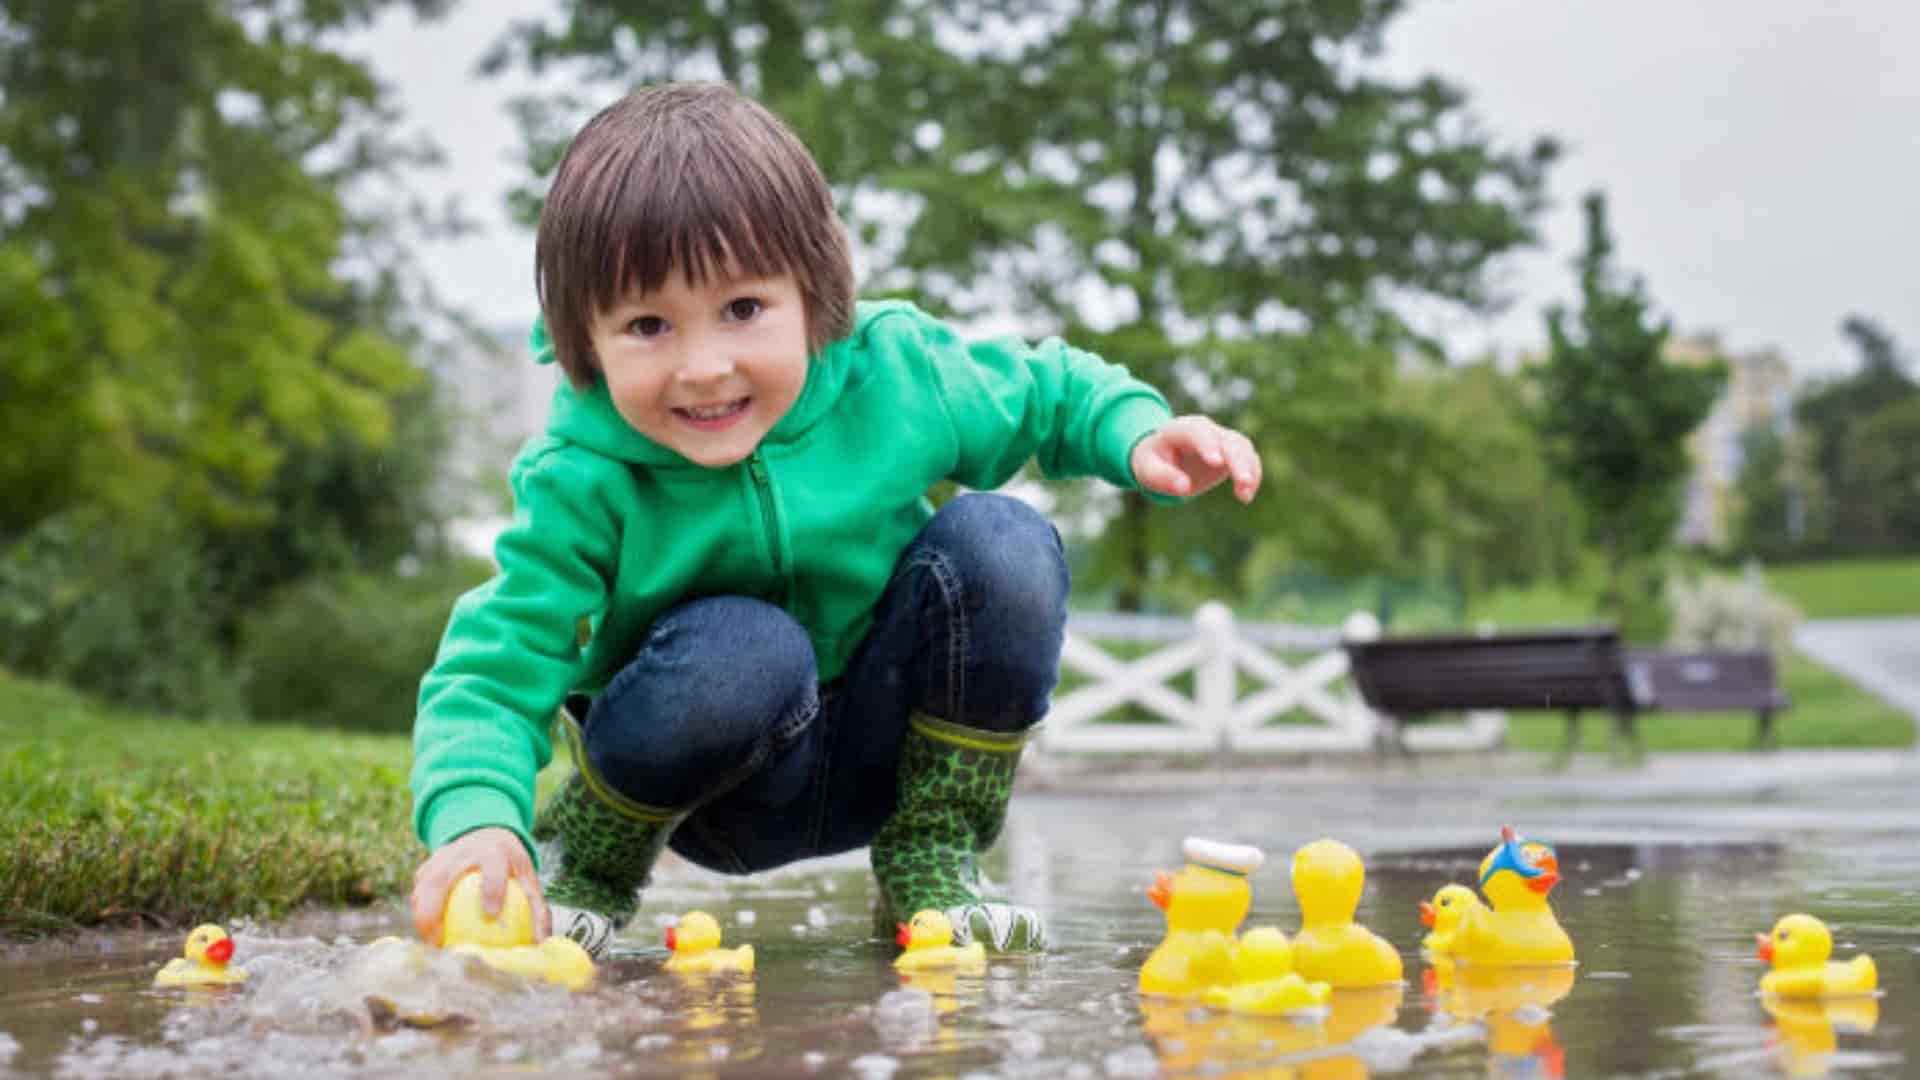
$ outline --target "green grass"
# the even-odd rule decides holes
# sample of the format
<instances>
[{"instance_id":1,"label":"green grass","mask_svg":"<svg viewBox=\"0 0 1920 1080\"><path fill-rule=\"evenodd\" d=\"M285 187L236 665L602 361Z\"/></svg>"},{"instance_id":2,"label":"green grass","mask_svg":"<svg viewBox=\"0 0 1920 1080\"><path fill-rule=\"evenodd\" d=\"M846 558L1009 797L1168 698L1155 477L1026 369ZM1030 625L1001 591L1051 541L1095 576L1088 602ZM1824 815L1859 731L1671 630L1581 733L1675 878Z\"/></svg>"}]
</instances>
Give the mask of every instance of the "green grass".
<instances>
[{"instance_id":1,"label":"green grass","mask_svg":"<svg viewBox=\"0 0 1920 1080\"><path fill-rule=\"evenodd\" d=\"M1791 708L1775 717L1775 729L1780 747L1803 748L1906 747L1914 741L1914 723L1907 716L1820 665L1795 652L1789 654L1781 672L1783 687L1791 702ZM1642 740L1648 751L1675 751L1745 749L1750 745L1756 727L1753 712L1735 713L1648 713L1637 718ZM1564 716L1557 713L1510 713L1507 745L1520 750L1558 751L1564 738ZM1588 712L1581 717L1580 751L1607 750L1612 718L1602 713Z\"/></svg>"},{"instance_id":2,"label":"green grass","mask_svg":"<svg viewBox=\"0 0 1920 1080\"><path fill-rule=\"evenodd\" d=\"M112 709L67 689L0 672L0 837L0 935L15 936L82 925L142 922L174 926L241 915L276 917L303 903L358 904L402 893L423 853L411 836L407 738L268 726L212 725Z\"/></svg>"},{"instance_id":3,"label":"green grass","mask_svg":"<svg viewBox=\"0 0 1920 1080\"><path fill-rule=\"evenodd\" d=\"M1920 558L1870 560L1842 560L1766 567L1764 575L1769 587L1791 601L1809 618L1908 615L1920 616Z\"/></svg>"}]
</instances>

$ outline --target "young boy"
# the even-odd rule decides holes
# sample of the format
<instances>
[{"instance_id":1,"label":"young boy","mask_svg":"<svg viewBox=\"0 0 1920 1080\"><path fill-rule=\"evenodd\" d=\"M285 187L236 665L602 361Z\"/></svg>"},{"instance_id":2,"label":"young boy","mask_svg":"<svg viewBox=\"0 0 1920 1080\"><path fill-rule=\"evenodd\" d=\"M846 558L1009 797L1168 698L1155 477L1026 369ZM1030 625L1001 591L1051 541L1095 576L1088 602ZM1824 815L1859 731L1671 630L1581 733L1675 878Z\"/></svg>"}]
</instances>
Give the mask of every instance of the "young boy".
<instances>
[{"instance_id":1,"label":"young boy","mask_svg":"<svg viewBox=\"0 0 1920 1080\"><path fill-rule=\"evenodd\" d=\"M1035 456L1051 476L1088 475L1167 497L1193 496L1230 477L1241 502L1256 494L1262 467L1248 438L1201 417L1172 418L1162 396L1121 369L1059 342L967 341L907 303L855 304L849 250L827 186L805 146L771 113L722 84L672 84L639 91L603 110L577 134L556 172L538 229L536 260L542 313L532 348L564 369L545 433L525 446L511 470L516 516L497 542L498 576L458 601L419 699L412 778L415 827L432 854L417 871L411 905L419 934L434 941L447 890L476 867L492 912L512 877L530 894L539 934L566 933L598 955L628 918L663 846L717 872L752 873L805 857L869 846L884 918L944 909L962 937L1007 952L1045 947L1040 915L991 895L975 863L999 833L1022 745L1047 708L1062 646L1068 578L1058 534L1040 514L1004 495L964 494L934 513L924 494L939 480L995 489ZM534 779L551 755L549 724L557 706L577 769L535 816Z\"/></svg>"}]
</instances>

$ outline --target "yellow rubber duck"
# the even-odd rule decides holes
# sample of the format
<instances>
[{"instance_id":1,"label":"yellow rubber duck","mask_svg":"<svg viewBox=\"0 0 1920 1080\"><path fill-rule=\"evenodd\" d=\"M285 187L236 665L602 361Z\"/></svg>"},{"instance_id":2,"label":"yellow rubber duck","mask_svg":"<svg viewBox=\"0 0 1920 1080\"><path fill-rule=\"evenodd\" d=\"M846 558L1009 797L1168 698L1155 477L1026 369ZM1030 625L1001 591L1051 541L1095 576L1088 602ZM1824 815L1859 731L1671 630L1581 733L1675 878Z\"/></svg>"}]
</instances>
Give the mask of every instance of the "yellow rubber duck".
<instances>
[{"instance_id":1,"label":"yellow rubber duck","mask_svg":"<svg viewBox=\"0 0 1920 1080\"><path fill-rule=\"evenodd\" d=\"M1431 901L1422 901L1419 908L1421 921L1431 931L1422 939L1422 947L1430 957L1444 957L1452 955L1455 945L1455 936L1461 921L1472 910L1486 911L1486 907L1478 895L1464 885L1450 884L1440 889Z\"/></svg>"},{"instance_id":2,"label":"yellow rubber duck","mask_svg":"<svg viewBox=\"0 0 1920 1080\"><path fill-rule=\"evenodd\" d=\"M985 970L986 956L984 944L976 939L964 946L953 945L953 929L950 921L944 913L936 909L925 909L915 914L909 922L898 924L896 941L905 951L893 961L896 969L905 972L944 970L978 973Z\"/></svg>"},{"instance_id":3,"label":"yellow rubber duck","mask_svg":"<svg viewBox=\"0 0 1920 1080\"><path fill-rule=\"evenodd\" d=\"M752 974L755 966L755 953L751 944L729 949L720 947L721 931L717 921L707 912L695 910L681 916L676 926L666 931L665 944L672 954L664 965L666 970L685 973L725 973Z\"/></svg>"},{"instance_id":4,"label":"yellow rubber duck","mask_svg":"<svg viewBox=\"0 0 1920 1080\"><path fill-rule=\"evenodd\" d=\"M1868 1034L1876 1028L1879 1014L1878 998L1867 995L1827 998L1789 998L1767 995L1761 998L1762 1006L1775 1021L1776 1046L1780 1054L1783 1071L1790 1076L1827 1076L1838 1048L1837 1033Z\"/></svg>"},{"instance_id":5,"label":"yellow rubber duck","mask_svg":"<svg viewBox=\"0 0 1920 1080\"><path fill-rule=\"evenodd\" d=\"M1156 872L1154 885L1147 890L1147 897L1166 914L1167 934L1144 963L1138 977L1138 990L1144 994L1183 998L1201 998L1210 988L1230 985L1233 980L1232 958L1235 933L1252 902L1248 876L1264 862L1264 853L1257 848L1189 837L1182 844L1188 863L1176 874Z\"/></svg>"},{"instance_id":6,"label":"yellow rubber duck","mask_svg":"<svg viewBox=\"0 0 1920 1080\"><path fill-rule=\"evenodd\" d=\"M1570 964L1575 961L1574 946L1547 903L1547 896L1560 880L1557 855L1551 845L1520 838L1512 826L1504 826L1501 843L1482 860L1479 872L1481 889L1492 909L1467 910L1455 932L1454 957L1469 964L1506 967Z\"/></svg>"},{"instance_id":7,"label":"yellow rubber duck","mask_svg":"<svg viewBox=\"0 0 1920 1080\"><path fill-rule=\"evenodd\" d=\"M1761 993L1786 998L1820 998L1871 994L1877 989L1877 968L1871 957L1862 953L1845 962L1831 962L1832 940L1829 930L1821 920L1808 914L1790 914L1777 921L1770 935L1756 934L1759 958L1771 964L1772 970L1761 978Z\"/></svg>"},{"instance_id":8,"label":"yellow rubber duck","mask_svg":"<svg viewBox=\"0 0 1920 1080\"><path fill-rule=\"evenodd\" d=\"M1403 961L1391 944L1353 921L1364 886L1364 867L1358 854L1344 843L1323 838L1298 849L1292 862L1292 882L1304 924L1292 940L1295 970L1310 981L1324 981L1336 989L1381 986L1402 981Z\"/></svg>"},{"instance_id":9,"label":"yellow rubber duck","mask_svg":"<svg viewBox=\"0 0 1920 1080\"><path fill-rule=\"evenodd\" d=\"M450 951L472 956L498 970L559 985L580 991L592 982L595 970L591 957L579 944L565 937L552 936L534 945L531 906L519 883L508 879L505 902L497 919L486 917L481 896L481 879L478 870L464 874L449 892L443 912L440 946Z\"/></svg>"},{"instance_id":10,"label":"yellow rubber duck","mask_svg":"<svg viewBox=\"0 0 1920 1080\"><path fill-rule=\"evenodd\" d=\"M1323 1006L1327 1003L1331 989L1325 982L1308 982L1293 971L1292 949L1284 933L1275 927L1262 926L1250 929L1241 935L1232 952L1233 985L1210 987L1203 997L1208 1003L1234 1012L1261 1015L1277 1015Z\"/></svg>"},{"instance_id":11,"label":"yellow rubber duck","mask_svg":"<svg viewBox=\"0 0 1920 1080\"><path fill-rule=\"evenodd\" d=\"M228 966L234 950L234 943L222 927L212 924L203 924L193 929L186 939L183 956L172 959L155 974L154 985L166 987L207 987L236 985L247 981L248 973L244 970Z\"/></svg>"}]
</instances>

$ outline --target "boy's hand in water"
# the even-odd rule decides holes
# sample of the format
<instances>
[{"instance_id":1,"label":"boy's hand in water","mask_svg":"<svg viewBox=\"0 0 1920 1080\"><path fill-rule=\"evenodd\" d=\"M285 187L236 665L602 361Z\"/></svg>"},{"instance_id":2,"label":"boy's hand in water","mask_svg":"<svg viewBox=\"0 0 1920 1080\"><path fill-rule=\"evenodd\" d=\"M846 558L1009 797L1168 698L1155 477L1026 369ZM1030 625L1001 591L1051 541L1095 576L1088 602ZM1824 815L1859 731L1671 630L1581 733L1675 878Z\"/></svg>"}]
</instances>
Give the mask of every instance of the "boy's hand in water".
<instances>
[{"instance_id":1,"label":"boy's hand in water","mask_svg":"<svg viewBox=\"0 0 1920 1080\"><path fill-rule=\"evenodd\" d=\"M1204 492L1230 476L1235 497L1244 504L1250 502L1261 484L1262 460L1248 437L1198 414L1178 417L1135 443L1129 462L1136 482L1147 491L1174 496L1193 496Z\"/></svg>"},{"instance_id":2,"label":"boy's hand in water","mask_svg":"<svg viewBox=\"0 0 1920 1080\"><path fill-rule=\"evenodd\" d=\"M508 879L517 879L530 904L536 943L545 939L551 931L551 915L541 891L531 858L517 834L502 827L487 827L468 832L437 850L417 869L410 901L416 931L424 941L436 945L440 942L442 916L448 894L454 883L470 869L480 870L483 909L489 918L497 916L503 907Z\"/></svg>"}]
</instances>

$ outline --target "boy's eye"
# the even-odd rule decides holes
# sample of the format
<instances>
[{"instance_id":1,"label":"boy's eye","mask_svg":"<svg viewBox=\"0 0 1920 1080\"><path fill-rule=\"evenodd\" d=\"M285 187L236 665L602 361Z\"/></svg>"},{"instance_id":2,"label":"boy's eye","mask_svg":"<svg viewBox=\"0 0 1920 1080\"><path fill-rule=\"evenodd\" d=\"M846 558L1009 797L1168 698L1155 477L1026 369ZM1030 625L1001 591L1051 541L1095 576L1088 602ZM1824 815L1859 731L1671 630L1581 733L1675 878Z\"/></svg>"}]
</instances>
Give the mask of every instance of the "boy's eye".
<instances>
[{"instance_id":1,"label":"boy's eye","mask_svg":"<svg viewBox=\"0 0 1920 1080\"><path fill-rule=\"evenodd\" d=\"M757 299L746 297L732 299L726 306L725 311L727 317L736 321L746 321L752 319L763 307L762 303Z\"/></svg>"},{"instance_id":2,"label":"boy's eye","mask_svg":"<svg viewBox=\"0 0 1920 1080\"><path fill-rule=\"evenodd\" d=\"M631 320L627 325L627 331L638 336L645 337L655 336L663 332L666 328L665 320L657 316L644 316Z\"/></svg>"}]
</instances>

